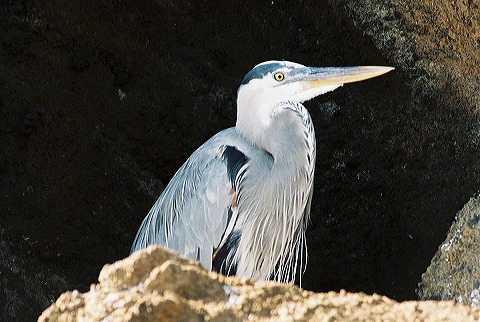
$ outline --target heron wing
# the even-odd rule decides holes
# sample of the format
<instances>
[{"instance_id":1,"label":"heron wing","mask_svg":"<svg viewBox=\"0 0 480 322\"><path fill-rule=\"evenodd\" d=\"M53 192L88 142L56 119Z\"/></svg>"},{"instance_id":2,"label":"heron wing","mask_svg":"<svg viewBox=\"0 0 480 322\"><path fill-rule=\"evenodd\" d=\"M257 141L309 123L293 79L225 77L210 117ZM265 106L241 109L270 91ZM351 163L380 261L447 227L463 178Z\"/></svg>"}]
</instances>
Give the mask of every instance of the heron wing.
<instances>
[{"instance_id":1,"label":"heron wing","mask_svg":"<svg viewBox=\"0 0 480 322\"><path fill-rule=\"evenodd\" d=\"M176 173L143 221L132 246L131 252L144 248L151 244L158 244L175 250L187 257L200 261L205 268L211 269L213 252L218 248L222 247L233 228L237 214L236 207L236 189L241 179L240 174L246 170L248 159L244 150L253 149L247 142L236 134L235 130L231 128L223 131L214 136L195 151Z\"/></svg>"}]
</instances>

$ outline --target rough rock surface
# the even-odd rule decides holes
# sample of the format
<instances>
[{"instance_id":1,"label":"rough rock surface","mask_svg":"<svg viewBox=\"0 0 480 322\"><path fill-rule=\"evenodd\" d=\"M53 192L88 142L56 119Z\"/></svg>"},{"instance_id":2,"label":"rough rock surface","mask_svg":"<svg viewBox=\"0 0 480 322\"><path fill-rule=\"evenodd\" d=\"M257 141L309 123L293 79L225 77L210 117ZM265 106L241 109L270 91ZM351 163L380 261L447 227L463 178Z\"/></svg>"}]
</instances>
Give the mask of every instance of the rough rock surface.
<instances>
[{"instance_id":1,"label":"rough rock surface","mask_svg":"<svg viewBox=\"0 0 480 322\"><path fill-rule=\"evenodd\" d=\"M77 291L65 293L39 317L39 321L227 321L260 320L282 321L477 321L480 317L480 308L474 309L451 302L409 302L399 303L384 296L348 293L344 291L337 293L333 292L321 294L306 291L296 286L267 281L260 282L232 277L225 277L205 270L198 264L180 257L171 251L151 245L149 248L133 254L128 258L104 267L99 276L99 284L91 286L90 291L83 294Z\"/></svg>"},{"instance_id":2,"label":"rough rock surface","mask_svg":"<svg viewBox=\"0 0 480 322\"><path fill-rule=\"evenodd\" d=\"M270 59L284 59L317 66L392 65L397 69L388 75L338 89L306 104L315 125L318 151L311 223L307 232L309 263L301 286L315 292L345 289L353 292L380 293L396 300L416 299L415 288L457 212L480 187L478 83L478 0L465 1L389 0L384 1L310 0L238 1L94 0L88 2L77 0L11 0L0 2L0 224L3 254L0 258L0 321L30 321L64 291L78 289L83 292L95 281L102 266L126 256L140 223L169 179L191 153L215 132L235 124L235 94L243 75L258 62Z\"/></svg>"},{"instance_id":3,"label":"rough rock surface","mask_svg":"<svg viewBox=\"0 0 480 322\"><path fill-rule=\"evenodd\" d=\"M416 74L421 78L415 81L424 95L437 96L441 99L449 101L454 95L459 104L464 104L472 110L480 109L478 104L480 100L479 83L480 72L478 68L480 61L480 4L479 0L467 1L455 1L441 0L437 1L421 0L417 1L401 0L373 1L375 0L359 1L348 0L346 5L357 27L371 36L379 49L404 70Z\"/></svg>"},{"instance_id":4,"label":"rough rock surface","mask_svg":"<svg viewBox=\"0 0 480 322\"><path fill-rule=\"evenodd\" d=\"M480 197L472 198L456 216L445 241L441 244L430 265L427 270L422 276L422 280L419 285L418 294L420 299L427 300L454 300L467 305L474 306L480 306Z\"/></svg>"}]
</instances>

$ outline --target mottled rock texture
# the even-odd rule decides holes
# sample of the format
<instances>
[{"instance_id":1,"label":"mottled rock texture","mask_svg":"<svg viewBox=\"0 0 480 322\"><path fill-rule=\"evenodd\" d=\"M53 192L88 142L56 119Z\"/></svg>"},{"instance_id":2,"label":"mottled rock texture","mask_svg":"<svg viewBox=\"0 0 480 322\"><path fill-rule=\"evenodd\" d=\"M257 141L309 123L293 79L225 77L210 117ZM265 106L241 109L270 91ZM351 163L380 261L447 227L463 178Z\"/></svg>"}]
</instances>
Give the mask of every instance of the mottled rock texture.
<instances>
[{"instance_id":1,"label":"mottled rock texture","mask_svg":"<svg viewBox=\"0 0 480 322\"><path fill-rule=\"evenodd\" d=\"M480 309L474 309L451 302L409 302L399 303L384 296L359 293L335 292L319 294L303 290L294 285L271 282L257 282L247 279L222 276L206 271L197 264L180 257L171 251L153 246L132 255L128 258L104 267L99 276L99 284L91 286L90 291L83 294L77 291L64 293L59 299L40 316L39 321L201 321L242 321L246 320L263 321L420 321L475 321L480 319Z\"/></svg>"},{"instance_id":2,"label":"mottled rock texture","mask_svg":"<svg viewBox=\"0 0 480 322\"><path fill-rule=\"evenodd\" d=\"M456 216L445 241L441 244L430 265L427 270L422 276L422 280L419 285L418 292L419 298L424 300L428 299L435 300L454 300L461 303L472 306L480 306L480 197L477 198L472 198Z\"/></svg>"}]
</instances>

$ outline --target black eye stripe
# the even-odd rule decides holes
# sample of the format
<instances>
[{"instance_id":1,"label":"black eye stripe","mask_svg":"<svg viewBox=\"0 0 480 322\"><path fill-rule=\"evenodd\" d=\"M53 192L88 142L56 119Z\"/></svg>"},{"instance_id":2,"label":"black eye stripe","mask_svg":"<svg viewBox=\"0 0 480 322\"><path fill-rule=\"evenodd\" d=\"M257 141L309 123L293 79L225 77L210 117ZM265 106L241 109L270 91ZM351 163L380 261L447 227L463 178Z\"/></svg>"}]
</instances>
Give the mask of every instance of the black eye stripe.
<instances>
[{"instance_id":1,"label":"black eye stripe","mask_svg":"<svg viewBox=\"0 0 480 322\"><path fill-rule=\"evenodd\" d=\"M285 68L285 66L277 62L273 62L275 63L264 64L256 67L247 73L244 78L241 84L243 85L247 84L253 79L260 79L262 78L269 73L275 73L275 71L281 68Z\"/></svg>"}]
</instances>

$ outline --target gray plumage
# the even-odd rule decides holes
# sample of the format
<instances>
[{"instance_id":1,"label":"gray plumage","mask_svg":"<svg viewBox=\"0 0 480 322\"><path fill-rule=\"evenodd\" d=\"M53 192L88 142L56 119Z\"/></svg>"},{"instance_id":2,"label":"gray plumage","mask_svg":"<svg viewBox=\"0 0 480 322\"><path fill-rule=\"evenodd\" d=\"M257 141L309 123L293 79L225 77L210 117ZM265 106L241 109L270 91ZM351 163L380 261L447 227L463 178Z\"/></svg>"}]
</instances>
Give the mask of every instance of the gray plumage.
<instances>
[{"instance_id":1,"label":"gray plumage","mask_svg":"<svg viewBox=\"0 0 480 322\"><path fill-rule=\"evenodd\" d=\"M303 271L307 260L305 234L313 191L313 182L315 162L315 133L309 113L301 103L307 100L336 88L347 82L356 81L380 75L392 69L387 67L311 68L299 64L281 61L270 61L258 65L246 75L238 92L236 127L219 132L196 150L177 172L143 221L132 246L131 252L144 248L151 244L163 245L200 262L206 269L213 269L224 274L232 274L259 279L273 279L286 282L294 280L299 268Z\"/></svg>"}]
</instances>

